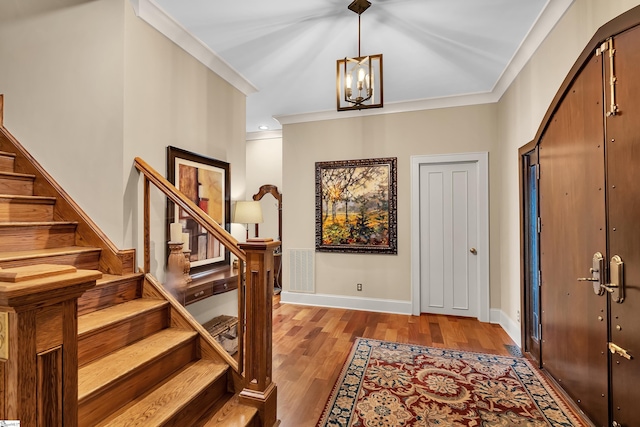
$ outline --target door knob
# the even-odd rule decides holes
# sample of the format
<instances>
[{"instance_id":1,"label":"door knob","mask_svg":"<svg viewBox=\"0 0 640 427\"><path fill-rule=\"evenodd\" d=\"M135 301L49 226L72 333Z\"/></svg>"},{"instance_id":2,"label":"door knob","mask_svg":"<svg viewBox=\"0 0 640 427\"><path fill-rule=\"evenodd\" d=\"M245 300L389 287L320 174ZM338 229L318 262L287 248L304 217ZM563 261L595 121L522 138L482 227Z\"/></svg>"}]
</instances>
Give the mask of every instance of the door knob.
<instances>
[{"instance_id":1,"label":"door knob","mask_svg":"<svg viewBox=\"0 0 640 427\"><path fill-rule=\"evenodd\" d=\"M477 252L476 248L472 247L470 250L471 253L475 255L477 254Z\"/></svg>"}]
</instances>

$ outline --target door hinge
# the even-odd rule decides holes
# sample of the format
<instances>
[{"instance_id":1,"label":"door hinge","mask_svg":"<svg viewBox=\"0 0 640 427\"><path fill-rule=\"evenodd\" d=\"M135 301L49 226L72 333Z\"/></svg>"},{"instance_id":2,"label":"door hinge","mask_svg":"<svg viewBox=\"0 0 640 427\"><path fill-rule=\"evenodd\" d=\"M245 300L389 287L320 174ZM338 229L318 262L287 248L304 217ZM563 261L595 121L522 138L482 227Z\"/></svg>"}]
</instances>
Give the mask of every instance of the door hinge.
<instances>
[{"instance_id":1,"label":"door hinge","mask_svg":"<svg viewBox=\"0 0 640 427\"><path fill-rule=\"evenodd\" d=\"M538 323L538 340L541 340L541 323Z\"/></svg>"},{"instance_id":2,"label":"door hinge","mask_svg":"<svg viewBox=\"0 0 640 427\"><path fill-rule=\"evenodd\" d=\"M541 228L542 226L541 221L541 217L537 217L537 233L541 233Z\"/></svg>"},{"instance_id":3,"label":"door hinge","mask_svg":"<svg viewBox=\"0 0 640 427\"><path fill-rule=\"evenodd\" d=\"M616 102L616 88L617 78L615 77L614 64L615 49L613 45L613 38L609 38L604 42L596 49L596 56L604 56L604 52L609 52L609 59L610 77L609 81L610 87L610 110L606 114L607 117L617 115L620 111L618 106Z\"/></svg>"},{"instance_id":4,"label":"door hinge","mask_svg":"<svg viewBox=\"0 0 640 427\"><path fill-rule=\"evenodd\" d=\"M540 164L536 164L535 166L536 172L536 180L540 181Z\"/></svg>"},{"instance_id":5,"label":"door hinge","mask_svg":"<svg viewBox=\"0 0 640 427\"><path fill-rule=\"evenodd\" d=\"M538 270L538 286L540 287L542 285L541 270Z\"/></svg>"}]
</instances>

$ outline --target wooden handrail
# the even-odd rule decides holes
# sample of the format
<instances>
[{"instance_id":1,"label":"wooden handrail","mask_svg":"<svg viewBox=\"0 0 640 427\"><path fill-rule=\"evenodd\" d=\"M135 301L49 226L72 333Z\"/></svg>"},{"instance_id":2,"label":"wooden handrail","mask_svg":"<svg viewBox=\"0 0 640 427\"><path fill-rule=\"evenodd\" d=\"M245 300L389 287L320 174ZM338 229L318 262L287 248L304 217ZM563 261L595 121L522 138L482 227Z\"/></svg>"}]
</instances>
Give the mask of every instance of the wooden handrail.
<instances>
[{"instance_id":1,"label":"wooden handrail","mask_svg":"<svg viewBox=\"0 0 640 427\"><path fill-rule=\"evenodd\" d=\"M242 390L239 394L241 401L258 408L259 425L264 426L278 425L277 416L277 388L272 379L272 312L274 251L280 246L280 242L269 239L257 239L241 244L192 201L183 194L172 184L141 159L136 157L134 161L135 166L144 176L144 231L145 273L149 273L150 261L150 183L152 183L174 203L182 209L217 239L239 259L240 271L245 273L238 274L238 317L239 359L236 365L237 372L241 376ZM203 335L203 328L198 325L194 328ZM180 309L180 313L188 313L187 310ZM153 280L150 275L146 280Z\"/></svg>"},{"instance_id":2,"label":"wooden handrail","mask_svg":"<svg viewBox=\"0 0 640 427\"><path fill-rule=\"evenodd\" d=\"M246 254L238 245L238 241L199 207L192 201L182 194L178 189L143 160L136 156L134 163L135 167L152 183L174 203L182 208L188 214L200 225L202 226L236 256L242 261L246 261ZM144 197L147 199L148 194Z\"/></svg>"}]
</instances>

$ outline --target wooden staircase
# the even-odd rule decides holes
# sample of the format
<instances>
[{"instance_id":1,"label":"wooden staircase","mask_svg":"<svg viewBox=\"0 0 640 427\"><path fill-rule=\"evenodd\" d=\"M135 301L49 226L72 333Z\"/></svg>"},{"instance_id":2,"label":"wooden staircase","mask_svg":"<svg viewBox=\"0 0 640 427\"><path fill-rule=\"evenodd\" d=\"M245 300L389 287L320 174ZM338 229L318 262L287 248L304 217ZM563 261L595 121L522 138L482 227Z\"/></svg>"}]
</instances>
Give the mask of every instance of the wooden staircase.
<instances>
[{"instance_id":1,"label":"wooden staircase","mask_svg":"<svg viewBox=\"0 0 640 427\"><path fill-rule=\"evenodd\" d=\"M126 267L114 267L113 259L131 259L130 253L112 255L104 261L105 248L87 244L96 239L81 232L87 226L73 218L62 218L66 209L55 209L58 201L47 188L37 173L24 173L25 163L16 168L16 157L23 154L10 151L15 142L2 126L0 118L0 269L45 264L71 265L84 270L101 270L103 274L94 287L83 294L78 301L78 422L66 419L62 424L72 426L259 426L258 408L239 402L238 393L242 388L241 378L201 336L202 331L179 319L186 312L179 312L144 276Z\"/></svg>"}]
</instances>

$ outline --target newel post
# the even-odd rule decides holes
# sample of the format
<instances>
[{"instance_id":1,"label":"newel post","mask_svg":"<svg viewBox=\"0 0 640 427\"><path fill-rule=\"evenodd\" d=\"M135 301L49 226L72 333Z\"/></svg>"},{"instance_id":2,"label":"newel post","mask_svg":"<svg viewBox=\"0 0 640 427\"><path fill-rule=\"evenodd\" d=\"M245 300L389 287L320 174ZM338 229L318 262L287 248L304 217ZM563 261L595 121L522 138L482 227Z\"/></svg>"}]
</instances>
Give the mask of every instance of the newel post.
<instances>
[{"instance_id":1,"label":"newel post","mask_svg":"<svg viewBox=\"0 0 640 427\"><path fill-rule=\"evenodd\" d=\"M77 270L73 266L37 265L32 266L2 269L0 273L0 387L0 420L19 420L21 427L55 426L76 427L78 423L78 352L77 329L77 300L85 291L94 286L102 275L99 271Z\"/></svg>"},{"instance_id":2,"label":"newel post","mask_svg":"<svg viewBox=\"0 0 640 427\"><path fill-rule=\"evenodd\" d=\"M280 242L269 239L251 239L246 243L240 243L239 247L246 252L246 305L245 374L246 384L240 396L243 401L258 408L262 427L275 425L277 417L276 411L277 397L276 385L272 380L272 304L274 281L274 250L280 246Z\"/></svg>"}]
</instances>

